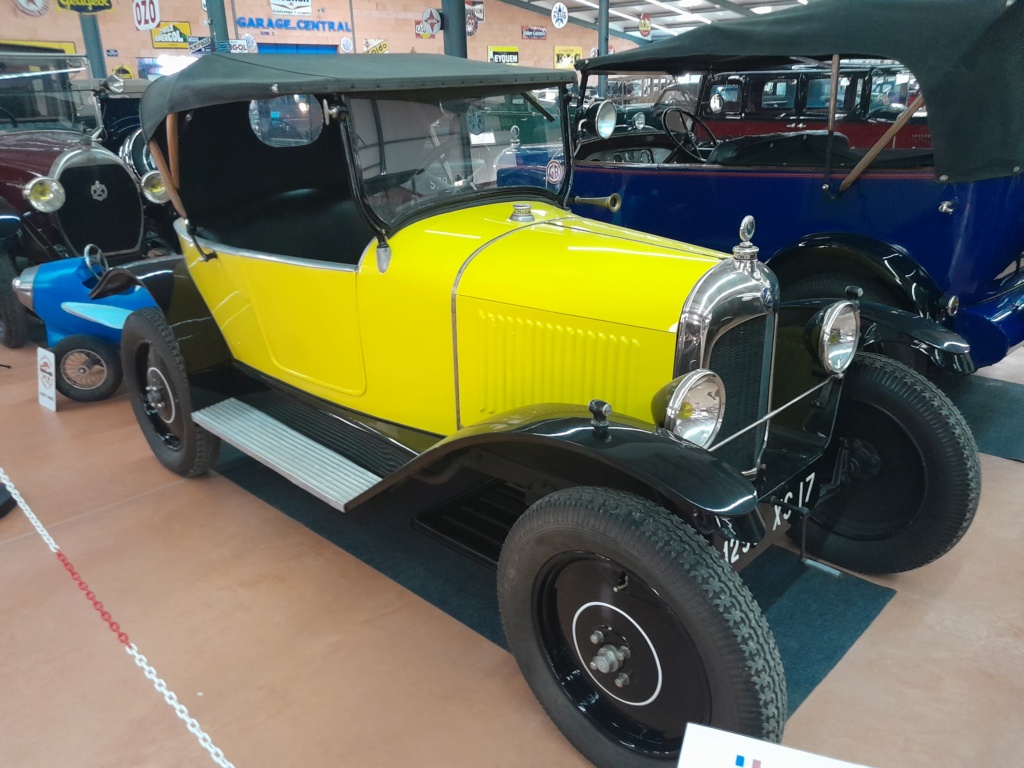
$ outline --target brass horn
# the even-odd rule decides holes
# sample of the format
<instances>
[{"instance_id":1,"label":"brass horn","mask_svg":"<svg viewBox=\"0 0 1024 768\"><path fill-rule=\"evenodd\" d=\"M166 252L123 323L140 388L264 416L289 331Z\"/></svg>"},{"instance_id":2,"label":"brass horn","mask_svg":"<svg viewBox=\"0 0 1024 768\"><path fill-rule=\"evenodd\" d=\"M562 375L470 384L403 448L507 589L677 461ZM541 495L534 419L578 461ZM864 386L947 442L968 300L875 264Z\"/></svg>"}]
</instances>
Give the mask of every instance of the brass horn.
<instances>
[{"instance_id":1,"label":"brass horn","mask_svg":"<svg viewBox=\"0 0 1024 768\"><path fill-rule=\"evenodd\" d=\"M578 204L591 205L606 208L613 213L617 212L621 209L622 203L622 198L618 193L614 193L606 197L586 198L577 196L573 198L573 204Z\"/></svg>"}]
</instances>

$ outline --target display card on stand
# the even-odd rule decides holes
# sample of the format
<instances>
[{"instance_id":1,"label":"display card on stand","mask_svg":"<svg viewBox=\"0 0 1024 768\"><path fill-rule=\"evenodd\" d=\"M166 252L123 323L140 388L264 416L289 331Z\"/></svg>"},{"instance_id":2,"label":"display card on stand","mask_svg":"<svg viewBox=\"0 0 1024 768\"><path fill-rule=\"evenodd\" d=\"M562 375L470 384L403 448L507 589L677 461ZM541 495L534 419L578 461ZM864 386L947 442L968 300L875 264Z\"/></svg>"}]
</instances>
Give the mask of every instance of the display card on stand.
<instances>
[{"instance_id":1,"label":"display card on stand","mask_svg":"<svg viewBox=\"0 0 1024 768\"><path fill-rule=\"evenodd\" d=\"M862 765L820 756L746 736L691 723L687 725L679 761L678 768L868 768Z\"/></svg>"}]
</instances>

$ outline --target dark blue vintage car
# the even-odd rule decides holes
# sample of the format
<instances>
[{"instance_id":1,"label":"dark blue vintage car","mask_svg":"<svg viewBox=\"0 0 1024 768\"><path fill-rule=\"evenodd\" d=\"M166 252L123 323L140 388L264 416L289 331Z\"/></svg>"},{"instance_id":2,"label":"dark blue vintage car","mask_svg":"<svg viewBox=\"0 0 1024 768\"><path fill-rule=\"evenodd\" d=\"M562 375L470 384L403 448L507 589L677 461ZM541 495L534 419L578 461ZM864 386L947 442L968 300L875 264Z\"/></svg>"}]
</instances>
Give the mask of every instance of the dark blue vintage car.
<instances>
[{"instance_id":1,"label":"dark blue vintage car","mask_svg":"<svg viewBox=\"0 0 1024 768\"><path fill-rule=\"evenodd\" d=\"M762 17L710 25L640 49L579 62L583 88L599 79L663 72L683 83L703 78L696 106L671 109L659 130L599 131L598 106L591 104L576 146L573 191L576 198L603 200L617 194L615 210L587 205L580 211L607 221L720 249L728 249L729 222L748 212L756 216L761 259L769 262L782 283L783 299L842 296L851 283L863 289L865 300L903 309L960 334L969 344L974 366L992 365L1024 341L1024 86L1019 72L1024 71L1024 6L989 0L974 3L969 19L955 0L836 0ZM925 360L888 339L867 336L864 341L912 363ZM967 373L961 357L954 365L909 336L901 339L913 350L925 351L939 367ZM547 164L541 148L518 160L520 168ZM826 102L824 78L836 85Z\"/></svg>"}]
</instances>

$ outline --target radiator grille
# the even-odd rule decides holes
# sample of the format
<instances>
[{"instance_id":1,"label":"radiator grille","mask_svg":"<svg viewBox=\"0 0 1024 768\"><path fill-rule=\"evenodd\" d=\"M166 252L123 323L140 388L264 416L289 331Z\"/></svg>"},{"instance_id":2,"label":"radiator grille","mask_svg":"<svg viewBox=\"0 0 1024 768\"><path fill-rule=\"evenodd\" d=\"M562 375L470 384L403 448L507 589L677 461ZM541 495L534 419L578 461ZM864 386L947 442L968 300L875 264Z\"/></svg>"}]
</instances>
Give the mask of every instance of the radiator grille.
<instances>
[{"instance_id":1,"label":"radiator grille","mask_svg":"<svg viewBox=\"0 0 1024 768\"><path fill-rule=\"evenodd\" d=\"M766 332L770 315L751 319L726 332L716 343L711 353L710 368L722 379L726 394L725 418L716 440L721 441L763 416L767 409L764 365ZM742 470L754 468L763 442L765 426L749 431L715 452L715 456Z\"/></svg>"},{"instance_id":2,"label":"radiator grille","mask_svg":"<svg viewBox=\"0 0 1024 768\"><path fill-rule=\"evenodd\" d=\"M57 214L65 238L76 253L81 254L87 245L95 244L106 254L139 249L143 227L143 216L141 200L135 183L128 170L118 164L110 163L101 165L85 165L69 167L63 171L58 179L65 189L66 201Z\"/></svg>"}]
</instances>

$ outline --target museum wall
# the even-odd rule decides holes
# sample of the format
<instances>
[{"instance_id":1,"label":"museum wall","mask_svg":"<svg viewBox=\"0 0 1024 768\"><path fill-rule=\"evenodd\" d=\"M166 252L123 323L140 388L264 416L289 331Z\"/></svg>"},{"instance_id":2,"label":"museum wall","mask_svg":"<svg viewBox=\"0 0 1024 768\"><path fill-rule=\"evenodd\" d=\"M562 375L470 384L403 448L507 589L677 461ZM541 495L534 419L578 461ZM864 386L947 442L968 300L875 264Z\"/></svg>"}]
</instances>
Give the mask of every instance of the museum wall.
<instances>
[{"instance_id":1,"label":"museum wall","mask_svg":"<svg viewBox=\"0 0 1024 768\"><path fill-rule=\"evenodd\" d=\"M315 52L398 52L443 53L443 35L430 36L416 28L429 4L421 0L237 0L226 2L229 32L239 48L284 52L296 47ZM159 0L160 25L154 31L140 31L135 27L130 0L0 0L0 42L60 43L65 50L85 53L79 13L69 7L109 7L96 13L108 72L122 66L133 76L152 77L177 65L176 57L189 56L189 37L194 47L209 35L201 0ZM558 53L565 64L574 51L587 57L597 45L597 32L572 24L557 30L546 14L536 13L495 0L477 0L466 5L475 18L476 31L466 39L469 58L487 61L490 50L503 60L530 66L553 67ZM630 40L612 36L608 45L615 51L636 47Z\"/></svg>"}]
</instances>

